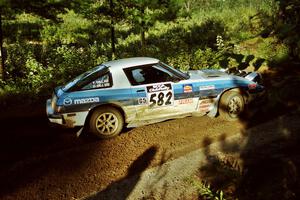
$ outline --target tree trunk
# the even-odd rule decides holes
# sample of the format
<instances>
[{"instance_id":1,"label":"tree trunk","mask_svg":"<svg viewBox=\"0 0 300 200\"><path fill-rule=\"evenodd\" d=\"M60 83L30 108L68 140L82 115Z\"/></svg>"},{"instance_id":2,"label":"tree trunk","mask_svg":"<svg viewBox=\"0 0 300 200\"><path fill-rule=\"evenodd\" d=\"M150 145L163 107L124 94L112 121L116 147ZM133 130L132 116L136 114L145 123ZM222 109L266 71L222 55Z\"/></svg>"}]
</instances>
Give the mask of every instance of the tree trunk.
<instances>
[{"instance_id":1,"label":"tree trunk","mask_svg":"<svg viewBox=\"0 0 300 200\"><path fill-rule=\"evenodd\" d=\"M2 14L0 9L0 55L1 53L0 57L1 55L0 71L0 80L3 80L4 82L5 78L5 68L4 64L5 58L3 47L3 38L2 23Z\"/></svg>"},{"instance_id":2,"label":"tree trunk","mask_svg":"<svg viewBox=\"0 0 300 200\"><path fill-rule=\"evenodd\" d=\"M111 23L110 27L111 31L111 52L112 50L111 55L111 59L114 59L115 57L115 33L114 20L114 16L113 5L114 7L113 2L113 0L108 1L110 2L110 11Z\"/></svg>"},{"instance_id":3,"label":"tree trunk","mask_svg":"<svg viewBox=\"0 0 300 200\"><path fill-rule=\"evenodd\" d=\"M142 20L140 33L141 39L141 46L142 50L144 50L145 44L145 23L144 19L143 19ZM145 12L144 8L141 9L142 17L142 18L144 18L144 14Z\"/></svg>"}]
</instances>

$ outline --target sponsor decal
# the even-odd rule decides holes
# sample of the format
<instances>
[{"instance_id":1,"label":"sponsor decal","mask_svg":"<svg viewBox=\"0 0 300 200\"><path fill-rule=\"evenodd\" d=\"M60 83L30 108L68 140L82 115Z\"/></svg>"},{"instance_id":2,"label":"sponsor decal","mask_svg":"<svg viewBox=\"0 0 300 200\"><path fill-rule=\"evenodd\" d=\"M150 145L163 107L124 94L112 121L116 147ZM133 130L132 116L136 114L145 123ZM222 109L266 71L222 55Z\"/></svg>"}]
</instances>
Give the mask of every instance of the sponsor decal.
<instances>
[{"instance_id":1,"label":"sponsor decal","mask_svg":"<svg viewBox=\"0 0 300 200\"><path fill-rule=\"evenodd\" d=\"M150 93L162 91L172 90L172 86L169 82L168 84L159 84L155 85L147 86L147 92Z\"/></svg>"},{"instance_id":2,"label":"sponsor decal","mask_svg":"<svg viewBox=\"0 0 300 200\"><path fill-rule=\"evenodd\" d=\"M193 89L192 84L187 84L189 85L184 85L183 88L183 92L185 93L189 93L193 92Z\"/></svg>"},{"instance_id":3,"label":"sponsor decal","mask_svg":"<svg viewBox=\"0 0 300 200\"><path fill-rule=\"evenodd\" d=\"M169 83L165 84L159 84L148 86L147 87L147 101L149 104L150 108L155 108L163 106L169 106L174 104L174 96L172 88L172 85Z\"/></svg>"},{"instance_id":4,"label":"sponsor decal","mask_svg":"<svg viewBox=\"0 0 300 200\"><path fill-rule=\"evenodd\" d=\"M211 106L213 103L213 99L207 99L203 100L200 100L199 103L198 110L201 112L207 112L209 111Z\"/></svg>"},{"instance_id":5,"label":"sponsor decal","mask_svg":"<svg viewBox=\"0 0 300 200\"><path fill-rule=\"evenodd\" d=\"M200 88L198 89L203 90L214 90L215 89L215 85L208 85L204 86L200 86Z\"/></svg>"},{"instance_id":6,"label":"sponsor decal","mask_svg":"<svg viewBox=\"0 0 300 200\"><path fill-rule=\"evenodd\" d=\"M93 81L92 83L92 87L95 88L109 87L110 85L110 83L108 82L97 81Z\"/></svg>"},{"instance_id":7,"label":"sponsor decal","mask_svg":"<svg viewBox=\"0 0 300 200\"><path fill-rule=\"evenodd\" d=\"M139 105L143 105L147 104L147 98L145 97L140 97L142 98L138 98L138 103Z\"/></svg>"},{"instance_id":8,"label":"sponsor decal","mask_svg":"<svg viewBox=\"0 0 300 200\"><path fill-rule=\"evenodd\" d=\"M82 104L93 103L100 102L100 101L99 97L91 97L89 98L75 99L74 100L74 104Z\"/></svg>"},{"instance_id":9,"label":"sponsor decal","mask_svg":"<svg viewBox=\"0 0 300 200\"><path fill-rule=\"evenodd\" d=\"M192 104L193 102L193 98L188 98L186 99L181 99L177 102L180 104Z\"/></svg>"},{"instance_id":10,"label":"sponsor decal","mask_svg":"<svg viewBox=\"0 0 300 200\"><path fill-rule=\"evenodd\" d=\"M63 102L64 105L71 105L72 103L72 99L70 98L65 98Z\"/></svg>"}]
</instances>

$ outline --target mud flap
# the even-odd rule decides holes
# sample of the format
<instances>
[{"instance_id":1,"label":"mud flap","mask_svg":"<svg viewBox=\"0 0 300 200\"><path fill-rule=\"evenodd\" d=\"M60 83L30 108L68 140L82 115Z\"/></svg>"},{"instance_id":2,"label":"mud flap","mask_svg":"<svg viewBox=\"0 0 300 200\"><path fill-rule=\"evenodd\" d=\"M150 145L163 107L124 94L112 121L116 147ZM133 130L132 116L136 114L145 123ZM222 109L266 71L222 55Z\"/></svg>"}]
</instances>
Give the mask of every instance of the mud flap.
<instances>
[{"instance_id":1,"label":"mud flap","mask_svg":"<svg viewBox=\"0 0 300 200\"><path fill-rule=\"evenodd\" d=\"M84 127L82 127L77 131L76 136L78 137L82 134Z\"/></svg>"},{"instance_id":2,"label":"mud flap","mask_svg":"<svg viewBox=\"0 0 300 200\"><path fill-rule=\"evenodd\" d=\"M214 104L214 108L206 115L212 118L216 117L216 116L218 112L218 105L217 100Z\"/></svg>"}]
</instances>

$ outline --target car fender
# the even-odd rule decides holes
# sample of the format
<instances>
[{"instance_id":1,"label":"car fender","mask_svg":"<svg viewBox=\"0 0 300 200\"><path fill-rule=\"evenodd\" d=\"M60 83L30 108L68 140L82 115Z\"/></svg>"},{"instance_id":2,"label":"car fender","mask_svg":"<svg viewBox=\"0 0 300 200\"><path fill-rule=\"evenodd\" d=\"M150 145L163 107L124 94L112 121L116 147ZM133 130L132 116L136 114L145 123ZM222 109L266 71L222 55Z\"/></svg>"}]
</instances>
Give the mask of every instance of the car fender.
<instances>
[{"instance_id":1,"label":"car fender","mask_svg":"<svg viewBox=\"0 0 300 200\"><path fill-rule=\"evenodd\" d=\"M224 90L217 96L214 107L207 115L210 117L216 117L218 114L220 100L223 94L228 91L235 91L240 93L240 95L241 93L244 99L246 104L247 96L247 92L246 92L241 88L237 87L235 88L228 88Z\"/></svg>"},{"instance_id":2,"label":"car fender","mask_svg":"<svg viewBox=\"0 0 300 200\"><path fill-rule=\"evenodd\" d=\"M91 115L95 109L106 106L110 106L115 108L119 110L124 118L125 123L127 120L127 115L123 108L123 107L120 103L116 102L112 102L110 103L105 103L94 105L92 105L89 109L88 114L85 121L85 124L88 123Z\"/></svg>"}]
</instances>

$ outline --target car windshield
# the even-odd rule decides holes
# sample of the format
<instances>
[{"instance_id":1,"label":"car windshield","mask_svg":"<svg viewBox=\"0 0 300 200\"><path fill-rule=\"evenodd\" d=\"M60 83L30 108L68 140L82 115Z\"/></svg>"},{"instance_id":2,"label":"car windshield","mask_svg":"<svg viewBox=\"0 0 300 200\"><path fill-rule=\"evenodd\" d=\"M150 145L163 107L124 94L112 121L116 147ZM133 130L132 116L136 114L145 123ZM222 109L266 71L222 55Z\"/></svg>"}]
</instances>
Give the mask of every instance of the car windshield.
<instances>
[{"instance_id":1,"label":"car windshield","mask_svg":"<svg viewBox=\"0 0 300 200\"><path fill-rule=\"evenodd\" d=\"M98 74L103 72L101 71L106 71L107 67L103 65L99 65L101 66L97 66L88 71L81 74L66 84L62 89L64 91L68 91L68 90L76 85L92 76L94 77L94 75L98 75Z\"/></svg>"},{"instance_id":2,"label":"car windshield","mask_svg":"<svg viewBox=\"0 0 300 200\"><path fill-rule=\"evenodd\" d=\"M176 69L162 62L159 63L159 64L172 73L175 74L180 77L184 79L188 79L191 77L186 73L185 73L178 69Z\"/></svg>"}]
</instances>

